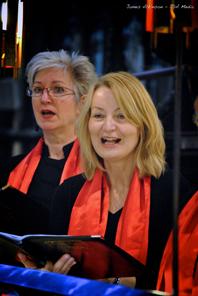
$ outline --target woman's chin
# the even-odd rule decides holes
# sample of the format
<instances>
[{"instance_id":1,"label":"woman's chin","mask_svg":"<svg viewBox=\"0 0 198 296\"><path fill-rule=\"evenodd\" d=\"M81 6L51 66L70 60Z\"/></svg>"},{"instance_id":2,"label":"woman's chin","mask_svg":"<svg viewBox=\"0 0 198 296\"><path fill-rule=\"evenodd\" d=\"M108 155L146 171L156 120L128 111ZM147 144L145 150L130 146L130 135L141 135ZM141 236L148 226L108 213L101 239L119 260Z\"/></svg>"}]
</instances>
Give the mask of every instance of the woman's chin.
<instances>
[{"instance_id":1,"label":"woman's chin","mask_svg":"<svg viewBox=\"0 0 198 296\"><path fill-rule=\"evenodd\" d=\"M55 126L54 124L44 124L40 125L41 130L46 133L49 132L57 131L58 127L59 126Z\"/></svg>"}]
</instances>

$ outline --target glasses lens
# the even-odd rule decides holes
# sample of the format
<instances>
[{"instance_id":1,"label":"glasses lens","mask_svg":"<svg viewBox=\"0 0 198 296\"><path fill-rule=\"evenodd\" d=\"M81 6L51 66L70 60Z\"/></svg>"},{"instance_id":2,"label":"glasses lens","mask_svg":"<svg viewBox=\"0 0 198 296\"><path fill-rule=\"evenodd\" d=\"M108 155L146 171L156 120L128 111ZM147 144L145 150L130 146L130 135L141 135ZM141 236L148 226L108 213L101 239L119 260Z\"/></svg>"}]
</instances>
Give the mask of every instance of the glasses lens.
<instances>
[{"instance_id":1,"label":"glasses lens","mask_svg":"<svg viewBox=\"0 0 198 296\"><path fill-rule=\"evenodd\" d=\"M51 87L50 92L51 94L56 97L60 97L66 95L67 93L66 89L64 87L58 86L56 86L52 88Z\"/></svg>"},{"instance_id":2,"label":"glasses lens","mask_svg":"<svg viewBox=\"0 0 198 296\"><path fill-rule=\"evenodd\" d=\"M69 89L65 87L59 86L55 86L51 88L44 88L37 86L35 86L31 88L33 89L27 89L27 92L26 92L28 96L36 97L40 97L42 96L45 89L49 96L50 95L54 97L60 97L68 95L73 95L74 93L74 91Z\"/></svg>"},{"instance_id":3,"label":"glasses lens","mask_svg":"<svg viewBox=\"0 0 198 296\"><path fill-rule=\"evenodd\" d=\"M32 88L32 96L42 96L43 92L44 89L40 87L36 86Z\"/></svg>"}]
</instances>

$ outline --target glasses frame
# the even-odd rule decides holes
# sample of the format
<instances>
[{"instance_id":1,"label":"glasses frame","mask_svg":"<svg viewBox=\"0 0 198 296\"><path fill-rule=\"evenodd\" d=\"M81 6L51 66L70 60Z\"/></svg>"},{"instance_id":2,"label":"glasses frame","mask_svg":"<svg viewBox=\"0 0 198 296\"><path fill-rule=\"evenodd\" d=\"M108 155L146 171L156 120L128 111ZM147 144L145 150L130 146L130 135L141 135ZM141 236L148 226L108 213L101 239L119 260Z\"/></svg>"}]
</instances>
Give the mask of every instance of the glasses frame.
<instances>
[{"instance_id":1,"label":"glasses frame","mask_svg":"<svg viewBox=\"0 0 198 296\"><path fill-rule=\"evenodd\" d=\"M71 89L67 87L64 87L60 86L65 90L71 91L69 92L71 93L67 93L59 95L55 95L50 93L53 89L55 87L52 87L42 88L42 94L33 95L33 93L32 89L28 88L27 87L26 92L27 96L32 97L38 97L38 98L43 96L44 91L46 90L48 95L49 96L57 98L66 96L71 95L75 95L75 94L74 90Z\"/></svg>"}]
</instances>

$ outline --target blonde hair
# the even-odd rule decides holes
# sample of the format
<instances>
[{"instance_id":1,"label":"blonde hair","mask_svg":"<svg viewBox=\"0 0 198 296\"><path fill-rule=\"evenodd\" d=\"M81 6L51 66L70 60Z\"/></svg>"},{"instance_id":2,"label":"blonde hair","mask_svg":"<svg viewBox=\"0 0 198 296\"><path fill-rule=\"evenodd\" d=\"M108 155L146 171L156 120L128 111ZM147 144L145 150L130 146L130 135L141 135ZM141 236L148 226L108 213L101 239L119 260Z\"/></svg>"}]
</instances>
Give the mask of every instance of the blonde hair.
<instances>
[{"instance_id":1,"label":"blonde hair","mask_svg":"<svg viewBox=\"0 0 198 296\"><path fill-rule=\"evenodd\" d=\"M140 139L136 149L135 156L136 166L139 170L140 178L146 176L153 176L157 178L162 174L165 168L165 144L163 132L163 128L158 116L157 111L150 96L142 83L134 76L126 72L113 72L102 76L93 84L88 93L80 115L77 122L77 132L81 147L84 160L85 172L87 179L92 179L95 172L96 168L104 169L102 161L95 151L92 145L88 129L88 125L90 116L92 101L95 92L99 87L104 86L108 87L112 92L117 103L128 121L136 126L140 132Z\"/></svg>"}]
</instances>

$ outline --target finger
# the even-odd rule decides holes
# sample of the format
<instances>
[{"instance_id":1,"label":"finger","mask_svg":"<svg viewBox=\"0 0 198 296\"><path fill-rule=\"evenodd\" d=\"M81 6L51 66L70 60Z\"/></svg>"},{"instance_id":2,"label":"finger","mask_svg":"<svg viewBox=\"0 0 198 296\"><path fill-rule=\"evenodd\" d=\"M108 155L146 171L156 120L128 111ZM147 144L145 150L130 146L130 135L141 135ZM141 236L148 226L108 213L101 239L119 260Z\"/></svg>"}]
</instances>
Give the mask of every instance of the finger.
<instances>
[{"instance_id":1,"label":"finger","mask_svg":"<svg viewBox=\"0 0 198 296\"><path fill-rule=\"evenodd\" d=\"M54 265L53 270L53 272L55 272L67 274L73 265L77 264L76 263L75 259L68 254L64 254Z\"/></svg>"},{"instance_id":2,"label":"finger","mask_svg":"<svg viewBox=\"0 0 198 296\"><path fill-rule=\"evenodd\" d=\"M73 266L77 263L75 261L72 257L71 259L69 259L67 263L66 262L64 266L61 266L63 267L59 270L56 270L56 266L53 271L56 272L58 272L64 274L68 274L68 273L72 267Z\"/></svg>"},{"instance_id":3,"label":"finger","mask_svg":"<svg viewBox=\"0 0 198 296\"><path fill-rule=\"evenodd\" d=\"M28 256L23 253L18 252L17 254L17 258L25 267L30 268L37 268L37 266L35 262Z\"/></svg>"}]
</instances>

